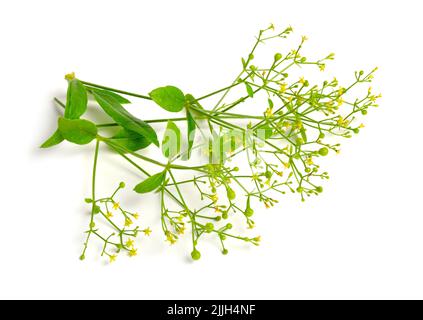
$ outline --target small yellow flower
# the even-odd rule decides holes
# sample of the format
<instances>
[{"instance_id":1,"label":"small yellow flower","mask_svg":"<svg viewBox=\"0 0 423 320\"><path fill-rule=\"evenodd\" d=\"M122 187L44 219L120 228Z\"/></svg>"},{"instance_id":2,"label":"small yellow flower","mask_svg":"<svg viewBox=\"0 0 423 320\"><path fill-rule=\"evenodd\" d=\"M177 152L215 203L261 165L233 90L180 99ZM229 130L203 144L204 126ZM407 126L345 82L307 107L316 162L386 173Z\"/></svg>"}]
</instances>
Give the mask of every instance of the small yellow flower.
<instances>
[{"instance_id":1,"label":"small yellow flower","mask_svg":"<svg viewBox=\"0 0 423 320\"><path fill-rule=\"evenodd\" d=\"M308 37L304 35L302 37L302 42L304 42L308 40Z\"/></svg>"},{"instance_id":2,"label":"small yellow flower","mask_svg":"<svg viewBox=\"0 0 423 320\"><path fill-rule=\"evenodd\" d=\"M281 177L283 176L283 172L281 171L276 171L276 174Z\"/></svg>"},{"instance_id":3,"label":"small yellow flower","mask_svg":"<svg viewBox=\"0 0 423 320\"><path fill-rule=\"evenodd\" d=\"M113 209L116 210L120 208L120 206L118 202L114 202L113 205Z\"/></svg>"},{"instance_id":4,"label":"small yellow flower","mask_svg":"<svg viewBox=\"0 0 423 320\"><path fill-rule=\"evenodd\" d=\"M307 158L305 162L306 162L307 165L312 165L313 164L313 160L310 156L309 158Z\"/></svg>"},{"instance_id":5,"label":"small yellow flower","mask_svg":"<svg viewBox=\"0 0 423 320\"><path fill-rule=\"evenodd\" d=\"M268 107L270 108L267 108L265 112L265 116L266 118L270 118L273 117L273 112L272 108Z\"/></svg>"},{"instance_id":6,"label":"small yellow flower","mask_svg":"<svg viewBox=\"0 0 423 320\"><path fill-rule=\"evenodd\" d=\"M364 128L365 126L362 122L359 126L359 128Z\"/></svg>"},{"instance_id":7,"label":"small yellow flower","mask_svg":"<svg viewBox=\"0 0 423 320\"><path fill-rule=\"evenodd\" d=\"M285 92L287 88L287 84L286 83L282 83L280 86L279 92L282 93L284 93Z\"/></svg>"},{"instance_id":8,"label":"small yellow flower","mask_svg":"<svg viewBox=\"0 0 423 320\"><path fill-rule=\"evenodd\" d=\"M134 246L134 240L132 239L128 239L125 244L125 246L130 248Z\"/></svg>"},{"instance_id":9,"label":"small yellow flower","mask_svg":"<svg viewBox=\"0 0 423 320\"><path fill-rule=\"evenodd\" d=\"M275 28L273 23L271 23L269 27L269 30L270 28L273 32Z\"/></svg>"},{"instance_id":10,"label":"small yellow flower","mask_svg":"<svg viewBox=\"0 0 423 320\"><path fill-rule=\"evenodd\" d=\"M181 227L177 230L177 233L181 235L184 234L185 230L186 230L185 225L181 225L183 226Z\"/></svg>"},{"instance_id":11,"label":"small yellow flower","mask_svg":"<svg viewBox=\"0 0 423 320\"><path fill-rule=\"evenodd\" d=\"M129 252L129 256L132 257L136 256L137 254L137 249L136 248L132 248Z\"/></svg>"},{"instance_id":12,"label":"small yellow flower","mask_svg":"<svg viewBox=\"0 0 423 320\"><path fill-rule=\"evenodd\" d=\"M218 200L218 196L219 195L215 194L211 196L211 199L215 204Z\"/></svg>"},{"instance_id":13,"label":"small yellow flower","mask_svg":"<svg viewBox=\"0 0 423 320\"><path fill-rule=\"evenodd\" d=\"M261 241L261 236L256 236L258 237L253 238L254 241L259 242Z\"/></svg>"},{"instance_id":14,"label":"small yellow flower","mask_svg":"<svg viewBox=\"0 0 423 320\"><path fill-rule=\"evenodd\" d=\"M340 106L343 104L344 101L341 97L337 99L337 103L339 107Z\"/></svg>"},{"instance_id":15,"label":"small yellow flower","mask_svg":"<svg viewBox=\"0 0 423 320\"><path fill-rule=\"evenodd\" d=\"M131 226L133 223L133 222L130 218L126 218L125 221L124 226L127 227Z\"/></svg>"},{"instance_id":16,"label":"small yellow flower","mask_svg":"<svg viewBox=\"0 0 423 320\"><path fill-rule=\"evenodd\" d=\"M290 167L290 163L284 162L282 162L285 168L289 168Z\"/></svg>"},{"instance_id":17,"label":"small yellow flower","mask_svg":"<svg viewBox=\"0 0 423 320\"><path fill-rule=\"evenodd\" d=\"M143 231L146 236L150 236L150 235L152 231L150 228L146 228L148 229L144 229Z\"/></svg>"},{"instance_id":18,"label":"small yellow flower","mask_svg":"<svg viewBox=\"0 0 423 320\"><path fill-rule=\"evenodd\" d=\"M109 219L113 217L113 214L111 212L107 212L106 217Z\"/></svg>"},{"instance_id":19,"label":"small yellow flower","mask_svg":"<svg viewBox=\"0 0 423 320\"><path fill-rule=\"evenodd\" d=\"M344 89L346 88L340 87L339 86L337 93L339 94L337 95L341 95L344 94L346 90Z\"/></svg>"},{"instance_id":20,"label":"small yellow flower","mask_svg":"<svg viewBox=\"0 0 423 320\"><path fill-rule=\"evenodd\" d=\"M299 81L301 84L305 84L305 80L304 77L300 77Z\"/></svg>"},{"instance_id":21,"label":"small yellow flower","mask_svg":"<svg viewBox=\"0 0 423 320\"><path fill-rule=\"evenodd\" d=\"M137 213L133 214L134 219L136 219L136 221L139 217L139 215L140 214Z\"/></svg>"},{"instance_id":22,"label":"small yellow flower","mask_svg":"<svg viewBox=\"0 0 423 320\"><path fill-rule=\"evenodd\" d=\"M176 243L176 239L174 233L173 235L170 231L166 231L165 236L166 234L166 241L169 241L171 245L175 244Z\"/></svg>"},{"instance_id":23,"label":"small yellow flower","mask_svg":"<svg viewBox=\"0 0 423 320\"><path fill-rule=\"evenodd\" d=\"M109 262L112 263L116 261L117 255L113 254L114 255L110 255L109 258Z\"/></svg>"},{"instance_id":24,"label":"small yellow flower","mask_svg":"<svg viewBox=\"0 0 423 320\"><path fill-rule=\"evenodd\" d=\"M270 208L270 204L266 201L265 203L264 201L265 206L267 209Z\"/></svg>"},{"instance_id":25,"label":"small yellow flower","mask_svg":"<svg viewBox=\"0 0 423 320\"><path fill-rule=\"evenodd\" d=\"M73 72L70 73L65 75L65 79L69 81L73 80L74 78L75 80L75 73Z\"/></svg>"},{"instance_id":26,"label":"small yellow flower","mask_svg":"<svg viewBox=\"0 0 423 320\"><path fill-rule=\"evenodd\" d=\"M325 69L326 65L324 64L319 64L318 66L320 71L322 71L322 73Z\"/></svg>"}]
</instances>

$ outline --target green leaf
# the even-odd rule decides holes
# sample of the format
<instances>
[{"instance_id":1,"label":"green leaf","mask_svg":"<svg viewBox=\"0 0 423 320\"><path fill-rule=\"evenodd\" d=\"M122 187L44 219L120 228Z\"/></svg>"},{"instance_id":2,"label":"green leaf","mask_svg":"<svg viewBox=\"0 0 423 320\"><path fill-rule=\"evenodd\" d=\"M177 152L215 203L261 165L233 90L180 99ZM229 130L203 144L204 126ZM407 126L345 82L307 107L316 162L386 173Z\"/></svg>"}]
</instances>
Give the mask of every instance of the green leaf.
<instances>
[{"instance_id":1,"label":"green leaf","mask_svg":"<svg viewBox=\"0 0 423 320\"><path fill-rule=\"evenodd\" d=\"M268 104L271 109L272 107L273 109L274 105L273 101L269 98L268 99Z\"/></svg>"},{"instance_id":2,"label":"green leaf","mask_svg":"<svg viewBox=\"0 0 423 320\"><path fill-rule=\"evenodd\" d=\"M199 109L203 109L203 108L197 100L190 94L186 94L186 99L187 105L186 112L187 124L187 128L188 146L187 159L189 159L191 155L191 151L194 143L197 124L195 118L194 120L193 113L195 111L190 111L190 106L193 106Z\"/></svg>"},{"instance_id":3,"label":"green leaf","mask_svg":"<svg viewBox=\"0 0 423 320\"><path fill-rule=\"evenodd\" d=\"M307 142L307 138L306 131L303 126L300 128L300 133L304 142L306 143Z\"/></svg>"},{"instance_id":4,"label":"green leaf","mask_svg":"<svg viewBox=\"0 0 423 320\"><path fill-rule=\"evenodd\" d=\"M138 193L147 193L155 190L162 184L165 179L166 173L166 171L162 171L164 172L161 172L151 176L142 182L135 186L134 191Z\"/></svg>"},{"instance_id":5,"label":"green leaf","mask_svg":"<svg viewBox=\"0 0 423 320\"><path fill-rule=\"evenodd\" d=\"M76 79L69 80L68 84L66 105L64 115L65 118L70 119L78 119L86 112L87 106L88 101L86 88L84 86L79 80L75 78Z\"/></svg>"},{"instance_id":6,"label":"green leaf","mask_svg":"<svg viewBox=\"0 0 423 320\"><path fill-rule=\"evenodd\" d=\"M162 151L164 156L168 158L172 158L178 154L180 153L181 147L181 134L180 130L177 126L173 121L169 120L167 124L167 126L162 142Z\"/></svg>"},{"instance_id":7,"label":"green leaf","mask_svg":"<svg viewBox=\"0 0 423 320\"><path fill-rule=\"evenodd\" d=\"M186 112L187 122L187 129L188 143L188 147L187 158L189 159L191 155L192 148L194 143L196 130L196 123L190 111L187 108Z\"/></svg>"},{"instance_id":8,"label":"green leaf","mask_svg":"<svg viewBox=\"0 0 423 320\"><path fill-rule=\"evenodd\" d=\"M129 150L134 152L139 150L145 148L151 144L151 142L143 136L138 134L138 133L121 128L114 136L110 138L115 143Z\"/></svg>"},{"instance_id":9,"label":"green leaf","mask_svg":"<svg viewBox=\"0 0 423 320\"><path fill-rule=\"evenodd\" d=\"M158 146L159 144L156 133L152 127L145 122L135 117L126 110L122 106L118 101L111 97L98 92L94 92L93 94L96 100L104 111L117 123L122 127L130 131L133 131L143 136L148 140Z\"/></svg>"},{"instance_id":10,"label":"green leaf","mask_svg":"<svg viewBox=\"0 0 423 320\"><path fill-rule=\"evenodd\" d=\"M56 145L62 142L64 139L62 135L58 129L57 129L50 138L49 138L39 147L44 148L48 148Z\"/></svg>"},{"instance_id":11,"label":"green leaf","mask_svg":"<svg viewBox=\"0 0 423 320\"><path fill-rule=\"evenodd\" d=\"M161 87L155 89L148 94L152 99L155 102L160 106L166 110L172 112L178 112L182 110L184 106L185 102L185 97L182 91L176 87L172 86L167 86Z\"/></svg>"},{"instance_id":12,"label":"green leaf","mask_svg":"<svg viewBox=\"0 0 423 320\"><path fill-rule=\"evenodd\" d=\"M241 59L242 65L245 70L246 67L246 62L244 58L242 57Z\"/></svg>"},{"instance_id":13,"label":"green leaf","mask_svg":"<svg viewBox=\"0 0 423 320\"><path fill-rule=\"evenodd\" d=\"M79 119L68 119L60 117L58 121L58 125L60 133L66 140L73 143L82 145L87 144L96 138L97 132L97 128L95 124L87 120Z\"/></svg>"},{"instance_id":14,"label":"green leaf","mask_svg":"<svg viewBox=\"0 0 423 320\"><path fill-rule=\"evenodd\" d=\"M251 86L247 83L245 83L246 89L249 97L253 97L254 96L254 92Z\"/></svg>"},{"instance_id":15,"label":"green leaf","mask_svg":"<svg viewBox=\"0 0 423 320\"><path fill-rule=\"evenodd\" d=\"M132 102L130 101L124 97L114 92L108 90L92 88L90 88L88 89L92 92L96 92L103 95L104 96L110 97L117 101L118 103L123 104L129 104Z\"/></svg>"}]
</instances>

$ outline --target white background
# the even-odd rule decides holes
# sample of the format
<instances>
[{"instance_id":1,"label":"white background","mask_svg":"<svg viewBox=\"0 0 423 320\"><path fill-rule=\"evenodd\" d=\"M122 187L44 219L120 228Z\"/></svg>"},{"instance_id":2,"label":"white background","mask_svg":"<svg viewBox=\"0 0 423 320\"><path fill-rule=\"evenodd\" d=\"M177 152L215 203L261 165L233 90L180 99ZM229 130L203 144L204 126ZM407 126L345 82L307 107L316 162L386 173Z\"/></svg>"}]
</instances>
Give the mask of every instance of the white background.
<instances>
[{"instance_id":1,"label":"white background","mask_svg":"<svg viewBox=\"0 0 423 320\"><path fill-rule=\"evenodd\" d=\"M421 1L271 1L45 1L16 1L0 3L0 50L1 120L0 298L135 298L139 299L230 298L234 299L361 298L423 298L423 213L421 201L422 161L422 60L421 33L423 29ZM136 204L153 231L152 237L143 241L139 256L132 259L122 257L113 265L104 264L93 246L84 263L78 260L87 219L83 198L88 195L92 154L90 147L79 148L66 143L52 150L40 150L36 147L54 130L57 112L51 101L54 95L63 96L66 86L63 75L74 70L81 79L145 93L158 86L171 83L199 95L228 84L240 69L240 57L247 53L258 30L271 22L281 29L292 24L297 36L305 34L309 37L308 51L319 56L334 51L337 57L327 71L343 79L351 79L352 71L380 66L373 87L384 94L379 109L372 110L365 120L366 128L353 139L344 142L341 154L328 159L326 165L331 176L322 195L303 203L289 197L273 210L258 210L257 225L263 240L261 247L247 248L234 243L228 256L222 256L213 241L204 245L200 262L192 263L187 259L190 249L184 242L172 247L165 244L159 226L155 198ZM106 173L99 178L105 193L123 178L131 183L137 181L112 156L99 166ZM155 117L154 111L137 111L145 118ZM139 198L130 197L132 205Z\"/></svg>"}]
</instances>

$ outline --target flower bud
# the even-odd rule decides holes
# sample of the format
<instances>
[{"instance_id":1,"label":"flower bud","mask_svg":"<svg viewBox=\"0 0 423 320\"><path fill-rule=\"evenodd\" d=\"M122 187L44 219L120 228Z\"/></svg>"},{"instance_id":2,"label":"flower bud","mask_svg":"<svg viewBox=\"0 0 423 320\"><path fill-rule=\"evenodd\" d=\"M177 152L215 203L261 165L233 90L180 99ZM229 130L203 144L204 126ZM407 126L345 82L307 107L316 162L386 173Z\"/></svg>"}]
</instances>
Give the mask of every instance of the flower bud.
<instances>
[{"instance_id":1,"label":"flower bud","mask_svg":"<svg viewBox=\"0 0 423 320\"><path fill-rule=\"evenodd\" d=\"M191 253L191 256L193 260L199 260L201 258L201 254L198 250L194 249Z\"/></svg>"},{"instance_id":2,"label":"flower bud","mask_svg":"<svg viewBox=\"0 0 423 320\"><path fill-rule=\"evenodd\" d=\"M211 233L214 229L214 225L211 223L206 223L205 227L205 231L208 233Z\"/></svg>"},{"instance_id":3,"label":"flower bud","mask_svg":"<svg viewBox=\"0 0 423 320\"><path fill-rule=\"evenodd\" d=\"M276 53L274 56L274 60L275 62L279 61L282 57L282 54L280 53Z\"/></svg>"},{"instance_id":4,"label":"flower bud","mask_svg":"<svg viewBox=\"0 0 423 320\"><path fill-rule=\"evenodd\" d=\"M328 148L324 147L320 148L322 149L319 149L318 153L320 154L318 155L325 156L327 155L329 151Z\"/></svg>"},{"instance_id":5,"label":"flower bud","mask_svg":"<svg viewBox=\"0 0 423 320\"><path fill-rule=\"evenodd\" d=\"M236 194L234 190L229 187L227 189L227 196L229 200L234 200L236 196Z\"/></svg>"}]
</instances>

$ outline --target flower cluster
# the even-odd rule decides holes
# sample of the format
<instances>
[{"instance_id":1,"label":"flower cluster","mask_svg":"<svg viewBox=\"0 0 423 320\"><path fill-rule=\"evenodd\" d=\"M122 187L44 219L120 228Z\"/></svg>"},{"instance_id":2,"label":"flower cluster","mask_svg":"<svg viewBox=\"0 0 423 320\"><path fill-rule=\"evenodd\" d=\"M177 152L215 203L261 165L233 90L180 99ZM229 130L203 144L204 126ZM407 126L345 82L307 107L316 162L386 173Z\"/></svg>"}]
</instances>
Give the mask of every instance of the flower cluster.
<instances>
[{"instance_id":1,"label":"flower cluster","mask_svg":"<svg viewBox=\"0 0 423 320\"><path fill-rule=\"evenodd\" d=\"M130 212L123 209L116 198L119 191L125 187L125 183L121 181L111 196L97 199L91 198L86 198L85 202L91 205L91 210L89 228L86 232L86 238L83 251L79 259L84 261L89 242L92 236L96 237L102 244L101 256L107 256L110 262L114 262L120 252L126 252L131 257L136 256L138 251L136 244L140 235L150 236L152 230L148 227L142 230L138 225L134 226L139 218L138 212Z\"/></svg>"}]
</instances>

